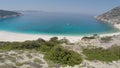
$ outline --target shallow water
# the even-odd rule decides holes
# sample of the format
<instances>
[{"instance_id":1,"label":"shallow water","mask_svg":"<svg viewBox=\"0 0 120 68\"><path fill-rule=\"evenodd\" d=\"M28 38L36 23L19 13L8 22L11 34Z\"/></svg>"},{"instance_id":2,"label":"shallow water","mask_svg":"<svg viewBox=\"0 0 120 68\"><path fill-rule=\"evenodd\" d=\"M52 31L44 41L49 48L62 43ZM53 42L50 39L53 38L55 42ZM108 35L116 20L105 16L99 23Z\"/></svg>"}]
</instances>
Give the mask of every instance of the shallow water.
<instances>
[{"instance_id":1,"label":"shallow water","mask_svg":"<svg viewBox=\"0 0 120 68\"><path fill-rule=\"evenodd\" d=\"M0 21L0 30L15 32L25 33L34 34L44 34L61 35L87 35L91 34L106 33L110 33L118 31L117 29L116 29L112 26L108 24L98 21L93 17L95 16L89 15L76 14L62 13L55 13L39 12L21 12L24 14L21 16L12 18L2 19Z\"/></svg>"}]
</instances>

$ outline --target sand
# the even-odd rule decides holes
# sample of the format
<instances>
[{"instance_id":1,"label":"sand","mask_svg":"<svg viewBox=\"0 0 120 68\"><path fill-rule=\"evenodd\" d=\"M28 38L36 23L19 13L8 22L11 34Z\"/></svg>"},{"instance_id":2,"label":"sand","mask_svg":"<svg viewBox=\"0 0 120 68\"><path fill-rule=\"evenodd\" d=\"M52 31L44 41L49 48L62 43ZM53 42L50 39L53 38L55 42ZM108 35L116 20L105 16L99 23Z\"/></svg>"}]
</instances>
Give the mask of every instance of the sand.
<instances>
[{"instance_id":1,"label":"sand","mask_svg":"<svg viewBox=\"0 0 120 68\"><path fill-rule=\"evenodd\" d=\"M118 28L120 31L120 24L115 24L114 27Z\"/></svg>"},{"instance_id":2,"label":"sand","mask_svg":"<svg viewBox=\"0 0 120 68\"><path fill-rule=\"evenodd\" d=\"M69 39L70 42L75 42L79 41L82 37L83 36L62 36L48 35L43 35L29 34L15 33L12 32L0 31L0 41L8 41L12 42L17 41L22 42L28 40L35 40L39 38L41 38L45 40L48 40L53 37L58 37L59 39L63 39L64 38Z\"/></svg>"},{"instance_id":3,"label":"sand","mask_svg":"<svg viewBox=\"0 0 120 68\"><path fill-rule=\"evenodd\" d=\"M67 39L72 43L80 41L83 36L64 36L50 35L42 35L32 34L28 34L16 33L4 31L0 31L0 41L8 41L12 42L16 41L21 42L28 40L37 40L35 39L41 38L45 40L48 40L53 37L58 37L60 39L66 38ZM120 32L116 32L118 33L103 34L100 35L100 37L107 36L111 36L120 34ZM91 34L91 36L92 36L92 35Z\"/></svg>"}]
</instances>

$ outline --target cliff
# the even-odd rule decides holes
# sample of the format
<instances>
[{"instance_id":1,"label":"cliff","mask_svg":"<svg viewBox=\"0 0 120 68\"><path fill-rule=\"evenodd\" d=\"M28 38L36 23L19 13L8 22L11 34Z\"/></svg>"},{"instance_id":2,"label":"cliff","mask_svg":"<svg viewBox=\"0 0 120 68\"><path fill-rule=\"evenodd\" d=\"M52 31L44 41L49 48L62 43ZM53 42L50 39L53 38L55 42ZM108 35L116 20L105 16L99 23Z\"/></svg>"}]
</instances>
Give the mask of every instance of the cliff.
<instances>
[{"instance_id":1,"label":"cliff","mask_svg":"<svg viewBox=\"0 0 120 68\"><path fill-rule=\"evenodd\" d=\"M0 18L5 18L18 16L21 14L13 11L10 11L0 10Z\"/></svg>"},{"instance_id":2,"label":"cliff","mask_svg":"<svg viewBox=\"0 0 120 68\"><path fill-rule=\"evenodd\" d=\"M120 24L120 6L116 7L109 11L105 13L95 17L97 18L95 19L105 22L112 24Z\"/></svg>"}]
</instances>

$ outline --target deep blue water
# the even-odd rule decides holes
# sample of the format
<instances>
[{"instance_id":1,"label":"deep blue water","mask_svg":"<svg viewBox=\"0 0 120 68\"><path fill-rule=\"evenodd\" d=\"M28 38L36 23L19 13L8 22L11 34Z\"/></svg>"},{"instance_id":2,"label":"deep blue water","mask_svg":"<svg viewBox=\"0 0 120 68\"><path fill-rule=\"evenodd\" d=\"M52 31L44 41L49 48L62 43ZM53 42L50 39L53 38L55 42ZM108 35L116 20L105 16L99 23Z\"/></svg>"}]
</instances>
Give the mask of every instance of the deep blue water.
<instances>
[{"instance_id":1,"label":"deep blue water","mask_svg":"<svg viewBox=\"0 0 120 68\"><path fill-rule=\"evenodd\" d=\"M95 16L89 15L74 14L64 13L55 13L39 12L24 12L22 16L12 18L2 19L0 21L0 30L15 32L25 33L34 34L50 34L57 35L55 34L62 35L85 35L99 33L110 33L118 31L117 29L116 29L112 26L108 24L98 21L93 17Z\"/></svg>"}]
</instances>

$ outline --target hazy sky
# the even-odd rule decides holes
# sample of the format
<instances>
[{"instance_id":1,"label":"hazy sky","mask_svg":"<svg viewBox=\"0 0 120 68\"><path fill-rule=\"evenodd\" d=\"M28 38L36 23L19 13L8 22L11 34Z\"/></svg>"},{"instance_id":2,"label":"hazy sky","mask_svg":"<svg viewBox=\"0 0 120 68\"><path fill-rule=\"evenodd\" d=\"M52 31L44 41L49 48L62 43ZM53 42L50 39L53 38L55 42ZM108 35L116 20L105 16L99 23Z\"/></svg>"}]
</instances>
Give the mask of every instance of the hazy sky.
<instances>
[{"instance_id":1,"label":"hazy sky","mask_svg":"<svg viewBox=\"0 0 120 68\"><path fill-rule=\"evenodd\" d=\"M0 0L0 9L15 10L40 10L44 11L57 12L64 12L75 13L79 13L94 14L99 14L109 10L117 6L120 6L120 0Z\"/></svg>"}]
</instances>

